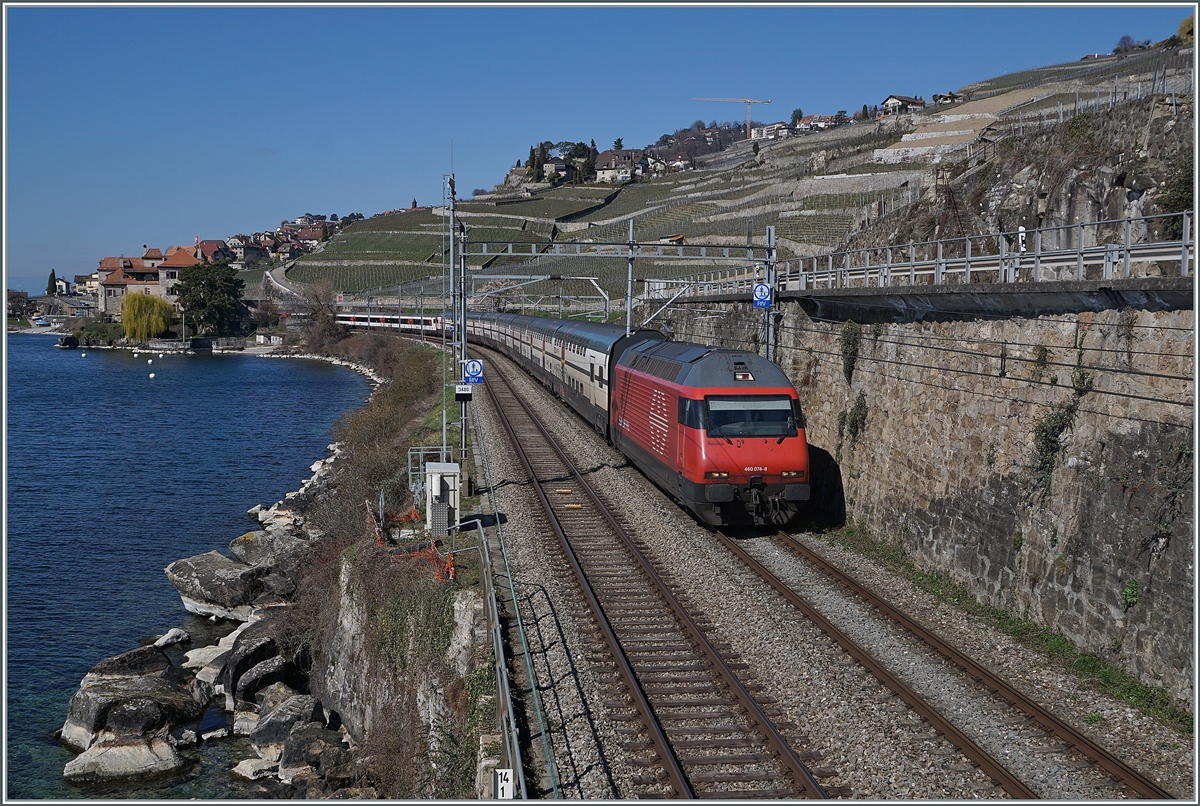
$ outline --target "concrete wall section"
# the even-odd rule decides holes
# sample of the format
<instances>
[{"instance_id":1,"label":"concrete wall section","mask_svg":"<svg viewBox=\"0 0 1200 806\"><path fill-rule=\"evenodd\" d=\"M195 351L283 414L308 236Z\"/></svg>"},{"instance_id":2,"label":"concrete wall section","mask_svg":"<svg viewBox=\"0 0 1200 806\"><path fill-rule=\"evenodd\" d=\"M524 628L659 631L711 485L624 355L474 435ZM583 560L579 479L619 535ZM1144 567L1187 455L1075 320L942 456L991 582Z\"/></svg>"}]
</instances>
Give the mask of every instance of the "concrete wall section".
<instances>
[{"instance_id":1,"label":"concrete wall section","mask_svg":"<svg viewBox=\"0 0 1200 806\"><path fill-rule=\"evenodd\" d=\"M783 299L777 308L777 360L797 386L807 415L810 442L836 456L849 517L901 544L922 568L936 570L964 585L982 602L1027 614L1152 685L1162 685L1190 707L1193 703L1193 327L1190 295L1167 295L1178 307L1163 304L1163 293L1115 294L1097 287L1092 310L1068 313L1048 299L1043 313L1020 313L1001 304L959 312L951 295L929 297L919 306L875 306L870 298ZM666 322L677 338L743 347L761 344L764 315L747 304L709 301L672 308ZM859 348L850 382L845 378L842 327L850 318L860 323ZM860 391L867 406L865 421L855 441L838 415L848 416Z\"/></svg>"}]
</instances>

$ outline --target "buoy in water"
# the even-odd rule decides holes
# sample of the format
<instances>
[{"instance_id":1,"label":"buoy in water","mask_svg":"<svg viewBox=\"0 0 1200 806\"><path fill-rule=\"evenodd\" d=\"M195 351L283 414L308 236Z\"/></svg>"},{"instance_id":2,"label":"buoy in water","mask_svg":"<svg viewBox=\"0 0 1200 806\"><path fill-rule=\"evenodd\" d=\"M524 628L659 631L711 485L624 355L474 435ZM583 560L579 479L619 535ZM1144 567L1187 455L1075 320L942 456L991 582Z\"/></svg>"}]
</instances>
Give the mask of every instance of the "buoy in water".
<instances>
[{"instance_id":1,"label":"buoy in water","mask_svg":"<svg viewBox=\"0 0 1200 806\"><path fill-rule=\"evenodd\" d=\"M147 363L150 364L154 363L153 362L153 359L148 359Z\"/></svg>"},{"instance_id":2,"label":"buoy in water","mask_svg":"<svg viewBox=\"0 0 1200 806\"><path fill-rule=\"evenodd\" d=\"M155 377L155 373L150 373L149 376L149 378L153 379Z\"/></svg>"},{"instance_id":3,"label":"buoy in water","mask_svg":"<svg viewBox=\"0 0 1200 806\"><path fill-rule=\"evenodd\" d=\"M86 356L86 352L83 352L80 354L82 358Z\"/></svg>"},{"instance_id":4,"label":"buoy in water","mask_svg":"<svg viewBox=\"0 0 1200 806\"><path fill-rule=\"evenodd\" d=\"M139 357L139 355L136 351L135 353L134 351L133 356L135 359Z\"/></svg>"},{"instance_id":5,"label":"buoy in water","mask_svg":"<svg viewBox=\"0 0 1200 806\"><path fill-rule=\"evenodd\" d=\"M160 353L158 356L160 359L164 357L164 356L165 355Z\"/></svg>"}]
</instances>

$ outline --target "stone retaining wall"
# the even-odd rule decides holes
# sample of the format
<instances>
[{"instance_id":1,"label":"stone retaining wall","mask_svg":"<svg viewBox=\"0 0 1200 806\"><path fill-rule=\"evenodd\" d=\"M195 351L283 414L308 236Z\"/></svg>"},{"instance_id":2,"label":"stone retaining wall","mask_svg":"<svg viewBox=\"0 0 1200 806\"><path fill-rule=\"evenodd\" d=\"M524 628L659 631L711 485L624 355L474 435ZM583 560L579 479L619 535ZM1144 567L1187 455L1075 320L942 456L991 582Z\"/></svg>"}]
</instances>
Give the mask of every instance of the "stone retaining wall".
<instances>
[{"instance_id":1,"label":"stone retaining wall","mask_svg":"<svg viewBox=\"0 0 1200 806\"><path fill-rule=\"evenodd\" d=\"M869 308L863 309L859 349L850 383L845 377L841 344L844 321L811 319L800 302L786 300L779 305L779 362L796 384L807 416L809 442L835 456L845 494L847 517L901 544L921 568L938 571L967 588L980 600L1051 626L1151 685L1162 685L1190 707L1194 697L1193 635L1192 358L1193 311L1126 308L1074 314L959 316L949 298L940 312L873 324ZM683 306L666 314L677 338L744 347L761 339L763 314L740 304L720 306L728 315L695 319ZM856 442L845 426L839 435L839 414L847 418L860 392L867 412ZM1038 438L1056 418L1063 425L1058 453L1039 447ZM1084 389L1072 417L1073 381Z\"/></svg>"}]
</instances>

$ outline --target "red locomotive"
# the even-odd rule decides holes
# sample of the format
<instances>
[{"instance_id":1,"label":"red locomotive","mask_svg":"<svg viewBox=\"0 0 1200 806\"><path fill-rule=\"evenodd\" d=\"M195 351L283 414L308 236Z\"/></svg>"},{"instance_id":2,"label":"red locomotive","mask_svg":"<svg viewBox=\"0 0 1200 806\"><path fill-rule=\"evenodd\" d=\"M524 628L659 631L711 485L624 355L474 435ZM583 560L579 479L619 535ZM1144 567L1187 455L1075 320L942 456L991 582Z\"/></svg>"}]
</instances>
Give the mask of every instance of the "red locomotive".
<instances>
[{"instance_id":1,"label":"red locomotive","mask_svg":"<svg viewBox=\"0 0 1200 806\"><path fill-rule=\"evenodd\" d=\"M602 433L657 485L710 525L786 523L798 514L810 494L809 461L804 419L795 389L779 367L752 352L667 341L658 331L640 330L627 337L622 327L507 314L469 314L468 337L505 354L529 371Z\"/></svg>"},{"instance_id":2,"label":"red locomotive","mask_svg":"<svg viewBox=\"0 0 1200 806\"><path fill-rule=\"evenodd\" d=\"M804 420L795 390L780 368L754 353L679 342L649 341L632 346L619 360L614 377L610 414L612 442L651 478L708 524L759 523L786 524L809 498L809 463Z\"/></svg>"}]
</instances>

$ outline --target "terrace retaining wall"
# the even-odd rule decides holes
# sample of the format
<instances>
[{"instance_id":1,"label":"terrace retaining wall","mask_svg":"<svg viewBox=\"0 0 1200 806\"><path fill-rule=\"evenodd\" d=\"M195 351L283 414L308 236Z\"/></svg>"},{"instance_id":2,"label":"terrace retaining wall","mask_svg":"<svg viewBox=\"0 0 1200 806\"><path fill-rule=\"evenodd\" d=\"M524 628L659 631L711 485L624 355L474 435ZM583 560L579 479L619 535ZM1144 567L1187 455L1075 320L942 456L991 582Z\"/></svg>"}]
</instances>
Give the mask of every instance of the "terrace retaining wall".
<instances>
[{"instance_id":1,"label":"terrace retaining wall","mask_svg":"<svg viewBox=\"0 0 1200 806\"><path fill-rule=\"evenodd\" d=\"M1194 703L1193 629L1192 362L1193 310L1161 306L1151 294L1143 307L1104 307L1104 289L1097 289L1098 311L956 315L953 294L935 301L936 309L872 317L859 306L860 343L850 382L845 376L841 343L846 311L824 306L822 318L805 300L781 300L777 307L779 363L796 385L807 416L809 443L835 455L849 518L900 545L922 570L937 570L985 602L1059 630L1087 651L1097 653L1150 685L1161 685L1190 708ZM669 309L664 323L679 339L758 349L764 315L744 302L710 300ZM1066 421L1045 487L1036 482L1046 456L1036 437L1056 410ZM861 393L866 407L865 422L855 441L840 423ZM1069 416L1077 371L1087 373L1092 383Z\"/></svg>"}]
</instances>

